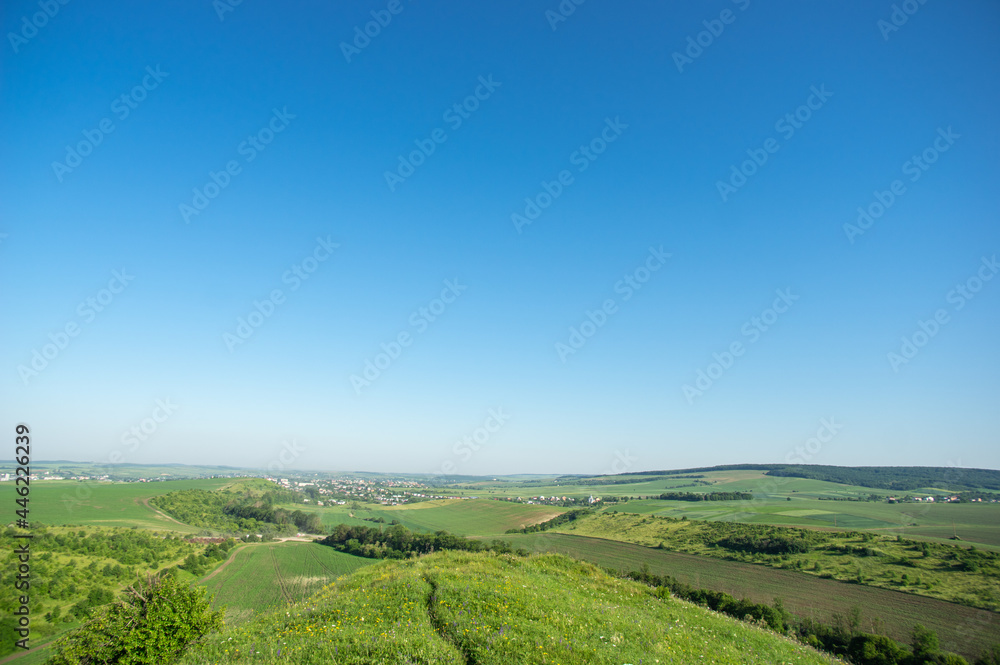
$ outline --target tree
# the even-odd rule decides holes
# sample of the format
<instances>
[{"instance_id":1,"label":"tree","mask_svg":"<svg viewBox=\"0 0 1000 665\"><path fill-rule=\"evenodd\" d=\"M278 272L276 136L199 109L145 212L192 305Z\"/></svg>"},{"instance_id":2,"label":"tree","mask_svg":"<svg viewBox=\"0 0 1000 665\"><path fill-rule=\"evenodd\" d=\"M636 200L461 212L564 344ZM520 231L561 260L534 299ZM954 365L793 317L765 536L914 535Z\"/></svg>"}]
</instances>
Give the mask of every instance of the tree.
<instances>
[{"instance_id":1,"label":"tree","mask_svg":"<svg viewBox=\"0 0 1000 665\"><path fill-rule=\"evenodd\" d=\"M854 663L865 663L871 665L895 665L904 661L909 654L893 640L885 636L866 634L862 633L855 636L850 641L847 654Z\"/></svg>"},{"instance_id":2,"label":"tree","mask_svg":"<svg viewBox=\"0 0 1000 665\"><path fill-rule=\"evenodd\" d=\"M204 589L192 589L176 581L173 576L149 577L146 582L130 587L124 591L120 600L105 608L88 623L56 643L58 653L48 661L48 665L96 665L111 664L134 665L164 665L175 661L187 647L212 630L221 628L223 611L211 611Z\"/></svg>"},{"instance_id":3,"label":"tree","mask_svg":"<svg viewBox=\"0 0 1000 665\"><path fill-rule=\"evenodd\" d=\"M1000 643L995 644L981 655L976 661L976 665L1000 665Z\"/></svg>"},{"instance_id":4,"label":"tree","mask_svg":"<svg viewBox=\"0 0 1000 665\"><path fill-rule=\"evenodd\" d=\"M938 637L935 632L926 628L922 624L917 624L913 629L911 641L911 645L914 657L920 661L920 659L926 659L934 655L939 650L939 642Z\"/></svg>"}]
</instances>

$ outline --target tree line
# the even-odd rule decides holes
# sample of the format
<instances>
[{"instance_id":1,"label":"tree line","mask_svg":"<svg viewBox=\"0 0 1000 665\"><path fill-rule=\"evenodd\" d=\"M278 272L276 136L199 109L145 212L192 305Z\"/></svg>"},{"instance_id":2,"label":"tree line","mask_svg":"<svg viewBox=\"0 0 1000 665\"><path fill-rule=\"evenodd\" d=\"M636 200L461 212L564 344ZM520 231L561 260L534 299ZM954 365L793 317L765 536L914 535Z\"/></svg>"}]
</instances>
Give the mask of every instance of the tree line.
<instances>
[{"instance_id":1,"label":"tree line","mask_svg":"<svg viewBox=\"0 0 1000 665\"><path fill-rule=\"evenodd\" d=\"M684 501L748 501L753 499L752 493L742 492L715 492L703 493L681 492L665 492L656 497L659 500Z\"/></svg>"},{"instance_id":2,"label":"tree line","mask_svg":"<svg viewBox=\"0 0 1000 665\"><path fill-rule=\"evenodd\" d=\"M477 540L471 540L442 531L431 534L424 534L413 532L398 524L383 530L377 527L355 526L339 524L331 534L317 542L346 553L369 558L388 559L402 559L443 550L456 550L476 552L492 551L498 553L519 553L526 556L527 552L523 548L515 551L507 541L495 540L489 543Z\"/></svg>"}]
</instances>

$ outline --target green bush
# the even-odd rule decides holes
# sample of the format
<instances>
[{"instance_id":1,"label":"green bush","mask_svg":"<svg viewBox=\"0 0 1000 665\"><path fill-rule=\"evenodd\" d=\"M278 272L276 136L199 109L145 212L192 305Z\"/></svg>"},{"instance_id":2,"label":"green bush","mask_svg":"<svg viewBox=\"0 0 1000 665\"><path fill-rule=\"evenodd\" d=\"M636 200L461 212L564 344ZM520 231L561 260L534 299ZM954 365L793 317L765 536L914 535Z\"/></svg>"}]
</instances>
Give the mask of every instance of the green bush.
<instances>
[{"instance_id":1,"label":"green bush","mask_svg":"<svg viewBox=\"0 0 1000 665\"><path fill-rule=\"evenodd\" d=\"M885 636L866 634L862 633L852 638L848 647L848 657L855 663L865 663L871 665L896 665L911 655L893 640Z\"/></svg>"},{"instance_id":2,"label":"green bush","mask_svg":"<svg viewBox=\"0 0 1000 665\"><path fill-rule=\"evenodd\" d=\"M211 610L203 589L193 589L179 583L171 575L157 578L149 578L146 583L127 588L120 600L104 608L88 623L56 643L58 653L47 661L48 665L69 665L138 664L163 665L175 661L187 647L214 629L221 629L223 612Z\"/></svg>"}]
</instances>

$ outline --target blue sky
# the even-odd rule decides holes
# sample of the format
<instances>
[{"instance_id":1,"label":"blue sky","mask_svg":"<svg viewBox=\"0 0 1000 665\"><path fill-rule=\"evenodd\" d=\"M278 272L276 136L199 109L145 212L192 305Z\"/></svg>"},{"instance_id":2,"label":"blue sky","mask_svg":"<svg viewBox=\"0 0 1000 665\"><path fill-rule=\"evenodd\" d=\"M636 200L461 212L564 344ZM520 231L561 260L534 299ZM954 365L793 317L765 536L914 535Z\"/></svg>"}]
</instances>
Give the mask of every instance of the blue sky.
<instances>
[{"instance_id":1,"label":"blue sky","mask_svg":"<svg viewBox=\"0 0 1000 665\"><path fill-rule=\"evenodd\" d=\"M616 471L746 462L1000 467L998 352L1000 288L991 259L1000 252L997 216L1000 11L994 2L911 2L893 17L893 3L719 1L680 6L588 1L561 17L558 3L306 2L280 6L247 1L235 6L207 1L171 6L66 3L4 2L0 153L0 298L7 322L0 331L4 422L32 425L37 459L224 464L259 467L485 474ZM881 215L858 227L859 207Z\"/></svg>"}]
</instances>

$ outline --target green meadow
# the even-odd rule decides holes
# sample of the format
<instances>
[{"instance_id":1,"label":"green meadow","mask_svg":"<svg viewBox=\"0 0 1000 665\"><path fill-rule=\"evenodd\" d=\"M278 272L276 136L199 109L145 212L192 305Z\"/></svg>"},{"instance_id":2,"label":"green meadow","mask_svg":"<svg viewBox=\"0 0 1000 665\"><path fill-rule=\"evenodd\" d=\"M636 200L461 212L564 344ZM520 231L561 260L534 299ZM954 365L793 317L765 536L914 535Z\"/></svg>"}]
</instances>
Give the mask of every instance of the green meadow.
<instances>
[{"instance_id":1,"label":"green meadow","mask_svg":"<svg viewBox=\"0 0 1000 665\"><path fill-rule=\"evenodd\" d=\"M183 664L236 663L336 663L346 665L437 663L496 665L620 665L624 663L704 663L706 654L718 664L746 665L778 663L812 665L838 662L781 636L676 599L656 597L647 586L612 578L596 567L557 555L524 558L483 554L444 552L400 562L384 562L364 568L298 605L217 633L179 661Z\"/></svg>"}]
</instances>

